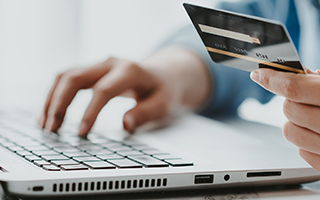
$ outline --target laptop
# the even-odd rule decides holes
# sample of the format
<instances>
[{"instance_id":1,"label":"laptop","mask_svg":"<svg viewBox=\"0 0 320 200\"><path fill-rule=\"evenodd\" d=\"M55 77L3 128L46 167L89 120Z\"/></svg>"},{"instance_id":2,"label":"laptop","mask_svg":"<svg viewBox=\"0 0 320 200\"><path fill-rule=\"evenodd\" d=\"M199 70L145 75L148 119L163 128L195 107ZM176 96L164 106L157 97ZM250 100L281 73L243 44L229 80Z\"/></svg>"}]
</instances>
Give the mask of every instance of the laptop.
<instances>
[{"instance_id":1,"label":"laptop","mask_svg":"<svg viewBox=\"0 0 320 200\"><path fill-rule=\"evenodd\" d=\"M261 125L257 126L251 124L252 131L238 129L223 123L191 114L180 118L166 128L152 131L142 131L128 137L119 131L93 132L85 139L77 137L78 124L70 121L64 123L58 135L39 129L29 113L16 113L1 111L0 116L0 181L4 190L12 195L33 197L125 193L172 190L197 189L267 185L292 184L298 184L320 180L320 173L311 167L298 155L297 148L285 140L280 129Z\"/></svg>"}]
</instances>

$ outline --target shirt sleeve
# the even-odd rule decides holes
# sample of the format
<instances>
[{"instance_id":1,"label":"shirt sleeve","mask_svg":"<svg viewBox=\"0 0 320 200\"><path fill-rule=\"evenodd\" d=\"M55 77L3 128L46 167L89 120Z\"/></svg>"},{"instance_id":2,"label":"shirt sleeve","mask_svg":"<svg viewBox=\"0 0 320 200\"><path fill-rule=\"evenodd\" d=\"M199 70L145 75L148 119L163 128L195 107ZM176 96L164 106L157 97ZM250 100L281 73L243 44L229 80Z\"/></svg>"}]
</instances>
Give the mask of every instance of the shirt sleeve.
<instances>
[{"instance_id":1,"label":"shirt sleeve","mask_svg":"<svg viewBox=\"0 0 320 200\"><path fill-rule=\"evenodd\" d=\"M171 46L178 46L190 50L201 58L206 63L209 72L212 78L212 87L211 96L206 105L205 104L199 113L200 114L211 118L228 116L237 114L237 109L239 106L245 99L250 97L255 98L262 103L267 103L274 95L251 80L248 72L224 66L213 62L210 57L201 40L193 26L190 25L181 29L165 41L160 47Z\"/></svg>"}]
</instances>

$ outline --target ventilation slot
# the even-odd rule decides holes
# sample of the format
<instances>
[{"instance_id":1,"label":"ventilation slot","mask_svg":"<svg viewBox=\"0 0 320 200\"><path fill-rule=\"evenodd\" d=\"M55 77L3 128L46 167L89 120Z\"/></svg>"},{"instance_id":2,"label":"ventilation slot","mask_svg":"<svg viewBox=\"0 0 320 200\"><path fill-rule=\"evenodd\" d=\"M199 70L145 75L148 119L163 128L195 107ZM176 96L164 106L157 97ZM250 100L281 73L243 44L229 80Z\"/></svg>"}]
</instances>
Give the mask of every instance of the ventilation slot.
<instances>
[{"instance_id":1,"label":"ventilation slot","mask_svg":"<svg viewBox=\"0 0 320 200\"><path fill-rule=\"evenodd\" d=\"M150 188L163 187L167 186L167 179L165 178L163 179L159 178L157 179L148 179L122 180L108 181L86 182L61 183L54 183L52 187L52 191L55 193L60 192L70 193L71 192L78 192L97 191L116 190L129 189Z\"/></svg>"}]
</instances>

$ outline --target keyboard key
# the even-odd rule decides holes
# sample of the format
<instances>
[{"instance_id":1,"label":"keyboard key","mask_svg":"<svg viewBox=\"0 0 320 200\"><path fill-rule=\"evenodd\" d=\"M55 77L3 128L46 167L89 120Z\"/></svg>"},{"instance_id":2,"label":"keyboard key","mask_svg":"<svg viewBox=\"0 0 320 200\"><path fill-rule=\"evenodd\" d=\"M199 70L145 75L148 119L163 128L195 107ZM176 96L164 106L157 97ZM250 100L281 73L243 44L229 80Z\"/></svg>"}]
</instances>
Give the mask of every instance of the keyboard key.
<instances>
[{"instance_id":1,"label":"keyboard key","mask_svg":"<svg viewBox=\"0 0 320 200\"><path fill-rule=\"evenodd\" d=\"M37 155L40 156L50 156L59 155L61 154L53 150L32 150L32 153Z\"/></svg>"},{"instance_id":2,"label":"keyboard key","mask_svg":"<svg viewBox=\"0 0 320 200\"><path fill-rule=\"evenodd\" d=\"M76 152L64 153L63 154L71 158L84 157L90 156L90 154L87 154L89 153L78 151L80 152Z\"/></svg>"},{"instance_id":3,"label":"keyboard key","mask_svg":"<svg viewBox=\"0 0 320 200\"><path fill-rule=\"evenodd\" d=\"M169 165L170 164L161 161L150 156L130 156L129 158L138 162L142 164L147 167L168 167Z\"/></svg>"},{"instance_id":4,"label":"keyboard key","mask_svg":"<svg viewBox=\"0 0 320 200\"><path fill-rule=\"evenodd\" d=\"M115 142L108 140L110 139L102 138L92 138L90 139L89 137L89 141L94 144L108 144L113 143Z\"/></svg>"},{"instance_id":5,"label":"keyboard key","mask_svg":"<svg viewBox=\"0 0 320 200\"><path fill-rule=\"evenodd\" d=\"M127 159L119 159L117 160L111 160L107 161L110 162L110 163L115 165L120 168L142 168L142 165L131 160Z\"/></svg>"},{"instance_id":6,"label":"keyboard key","mask_svg":"<svg viewBox=\"0 0 320 200\"><path fill-rule=\"evenodd\" d=\"M127 146L131 146L132 148L139 149L139 148L148 149L146 148L150 149L152 147L147 146L149 145L134 142L133 143L127 142L123 143L127 145Z\"/></svg>"},{"instance_id":7,"label":"keyboard key","mask_svg":"<svg viewBox=\"0 0 320 200\"><path fill-rule=\"evenodd\" d=\"M70 145L63 143L62 143L59 141L52 141L50 142L45 142L44 145L50 147L48 148L63 147L70 147Z\"/></svg>"},{"instance_id":8,"label":"keyboard key","mask_svg":"<svg viewBox=\"0 0 320 200\"><path fill-rule=\"evenodd\" d=\"M85 145L77 146L77 148L83 151L100 150L101 150L104 148L93 144L87 144L89 145Z\"/></svg>"},{"instance_id":9,"label":"keyboard key","mask_svg":"<svg viewBox=\"0 0 320 200\"><path fill-rule=\"evenodd\" d=\"M116 168L115 165L113 165L107 162L84 162L83 164L87 165L88 166L93 169L114 169Z\"/></svg>"},{"instance_id":10,"label":"keyboard key","mask_svg":"<svg viewBox=\"0 0 320 200\"><path fill-rule=\"evenodd\" d=\"M117 151L117 154L119 154L123 156L144 156L145 154L139 151Z\"/></svg>"},{"instance_id":11,"label":"keyboard key","mask_svg":"<svg viewBox=\"0 0 320 200\"><path fill-rule=\"evenodd\" d=\"M169 155L169 153L161 151L156 149L151 149L153 150L143 150L141 151L149 155Z\"/></svg>"},{"instance_id":12,"label":"keyboard key","mask_svg":"<svg viewBox=\"0 0 320 200\"><path fill-rule=\"evenodd\" d=\"M21 146L26 146L30 147L33 146L37 146L41 145L39 142L35 141L30 141L32 142L28 141L20 141L15 143Z\"/></svg>"},{"instance_id":13,"label":"keyboard key","mask_svg":"<svg viewBox=\"0 0 320 200\"><path fill-rule=\"evenodd\" d=\"M66 146L62 147L61 146L59 147L53 147L54 150L61 153L70 153L77 152L81 152L80 150L74 147L70 146Z\"/></svg>"},{"instance_id":14,"label":"keyboard key","mask_svg":"<svg viewBox=\"0 0 320 200\"><path fill-rule=\"evenodd\" d=\"M23 151L24 149L22 147L18 146L11 146L6 148L8 148L8 149L14 152L19 151Z\"/></svg>"},{"instance_id":15,"label":"keyboard key","mask_svg":"<svg viewBox=\"0 0 320 200\"><path fill-rule=\"evenodd\" d=\"M30 146L26 145L28 146L23 146L24 149L29 150L49 150L51 149L47 147L42 145L34 146Z\"/></svg>"},{"instance_id":16,"label":"keyboard key","mask_svg":"<svg viewBox=\"0 0 320 200\"><path fill-rule=\"evenodd\" d=\"M134 150L130 147L122 145L118 145L120 146L107 147L108 149L115 152L120 151L132 151Z\"/></svg>"},{"instance_id":17,"label":"keyboard key","mask_svg":"<svg viewBox=\"0 0 320 200\"><path fill-rule=\"evenodd\" d=\"M21 150L23 151L17 151L16 154L22 157L29 156L33 156L35 155L30 152L25 150Z\"/></svg>"},{"instance_id":18,"label":"keyboard key","mask_svg":"<svg viewBox=\"0 0 320 200\"><path fill-rule=\"evenodd\" d=\"M86 166L82 165L62 165L61 167L62 169L67 171L80 170L86 170L90 169Z\"/></svg>"},{"instance_id":19,"label":"keyboard key","mask_svg":"<svg viewBox=\"0 0 320 200\"><path fill-rule=\"evenodd\" d=\"M51 156L51 155L46 156L48 155L41 156L42 158L50 162L53 161L67 160L71 159L63 155L59 154L60 155L55 155Z\"/></svg>"},{"instance_id":20,"label":"keyboard key","mask_svg":"<svg viewBox=\"0 0 320 200\"><path fill-rule=\"evenodd\" d=\"M131 147L141 151L148 150L157 150L157 149L150 147L146 145L142 146L135 146Z\"/></svg>"},{"instance_id":21,"label":"keyboard key","mask_svg":"<svg viewBox=\"0 0 320 200\"><path fill-rule=\"evenodd\" d=\"M153 157L157 158L161 160L168 160L175 159L173 160L181 159L183 159L178 156L173 155L169 154L165 154L163 155L154 155Z\"/></svg>"},{"instance_id":22,"label":"keyboard key","mask_svg":"<svg viewBox=\"0 0 320 200\"><path fill-rule=\"evenodd\" d=\"M43 167L42 168L48 171L60 171L60 168L56 166L52 165L43 165Z\"/></svg>"},{"instance_id":23,"label":"keyboard key","mask_svg":"<svg viewBox=\"0 0 320 200\"><path fill-rule=\"evenodd\" d=\"M33 155L31 156L24 156L24 158L31 162L37 161L41 161L43 159L37 156Z\"/></svg>"},{"instance_id":24,"label":"keyboard key","mask_svg":"<svg viewBox=\"0 0 320 200\"><path fill-rule=\"evenodd\" d=\"M119 159L123 159L124 157L117 154L106 154L108 155L103 155L95 156L103 160L112 160Z\"/></svg>"},{"instance_id":25,"label":"keyboard key","mask_svg":"<svg viewBox=\"0 0 320 200\"><path fill-rule=\"evenodd\" d=\"M92 150L87 150L86 152L92 155L99 155L100 154L101 155L106 154L110 154L115 153L111 151L106 149L94 149Z\"/></svg>"},{"instance_id":26,"label":"keyboard key","mask_svg":"<svg viewBox=\"0 0 320 200\"><path fill-rule=\"evenodd\" d=\"M70 159L71 160L66 160L54 161L50 162L53 164L60 167L60 166L67 165L75 165L79 164L79 163L75 161Z\"/></svg>"},{"instance_id":27,"label":"keyboard key","mask_svg":"<svg viewBox=\"0 0 320 200\"><path fill-rule=\"evenodd\" d=\"M119 143L118 143L112 142L114 143L100 144L100 146L101 146L108 149L120 147L125 146L123 144Z\"/></svg>"},{"instance_id":28,"label":"keyboard key","mask_svg":"<svg viewBox=\"0 0 320 200\"><path fill-rule=\"evenodd\" d=\"M11 142L5 142L0 144L5 147L13 147L17 145Z\"/></svg>"},{"instance_id":29,"label":"keyboard key","mask_svg":"<svg viewBox=\"0 0 320 200\"><path fill-rule=\"evenodd\" d=\"M100 161L102 160L96 157L90 156L91 157L87 156L89 157L82 157L72 158L78 162L91 162Z\"/></svg>"},{"instance_id":30,"label":"keyboard key","mask_svg":"<svg viewBox=\"0 0 320 200\"><path fill-rule=\"evenodd\" d=\"M109 151L101 151L103 152L95 153L95 156L98 156L103 155L101 156L108 155L113 155L116 153Z\"/></svg>"},{"instance_id":31,"label":"keyboard key","mask_svg":"<svg viewBox=\"0 0 320 200\"><path fill-rule=\"evenodd\" d=\"M41 161L34 161L34 164L40 167L44 166L45 165L50 165L52 164L44 160L39 160Z\"/></svg>"},{"instance_id":32,"label":"keyboard key","mask_svg":"<svg viewBox=\"0 0 320 200\"><path fill-rule=\"evenodd\" d=\"M5 140L4 138L0 138L0 145L3 143L7 142L6 138ZM1 129L0 131L1 133ZM0 136L1 137L1 134Z\"/></svg>"},{"instance_id":33,"label":"keyboard key","mask_svg":"<svg viewBox=\"0 0 320 200\"><path fill-rule=\"evenodd\" d=\"M187 161L183 159L175 159L177 160L172 159L170 160L163 160L168 163L172 166L174 167L187 166L193 166L193 163L189 161Z\"/></svg>"}]
</instances>

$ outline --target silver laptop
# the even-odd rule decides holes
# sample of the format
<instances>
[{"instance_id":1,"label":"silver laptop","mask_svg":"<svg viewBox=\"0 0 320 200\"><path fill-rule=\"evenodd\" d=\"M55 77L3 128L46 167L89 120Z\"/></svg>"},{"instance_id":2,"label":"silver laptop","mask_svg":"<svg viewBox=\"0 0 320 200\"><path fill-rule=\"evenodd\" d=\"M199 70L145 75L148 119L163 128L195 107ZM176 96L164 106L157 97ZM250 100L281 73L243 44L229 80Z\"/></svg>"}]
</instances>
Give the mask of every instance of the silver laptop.
<instances>
[{"instance_id":1,"label":"silver laptop","mask_svg":"<svg viewBox=\"0 0 320 200\"><path fill-rule=\"evenodd\" d=\"M117 193L210 188L286 184L297 184L319 180L320 173L311 167L299 157L296 147L287 142L282 135L281 130L261 125L250 125L254 131L240 131L225 124L195 115L188 115L178 120L167 128L155 131L138 133L129 138L118 132L110 132L102 134L91 133L87 140L76 137L77 125L66 122L62 128L60 135L43 131L37 127L29 114L14 114L2 112L0 116L0 180L5 190L12 194L20 196L49 196Z\"/></svg>"}]
</instances>

